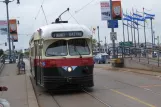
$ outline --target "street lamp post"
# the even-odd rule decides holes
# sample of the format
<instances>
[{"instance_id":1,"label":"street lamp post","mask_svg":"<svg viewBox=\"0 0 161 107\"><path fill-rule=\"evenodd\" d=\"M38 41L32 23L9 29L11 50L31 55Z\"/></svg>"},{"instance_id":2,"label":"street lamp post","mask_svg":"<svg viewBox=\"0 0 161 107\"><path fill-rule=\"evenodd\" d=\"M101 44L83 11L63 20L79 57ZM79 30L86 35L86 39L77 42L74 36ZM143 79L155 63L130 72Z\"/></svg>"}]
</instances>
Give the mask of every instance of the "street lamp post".
<instances>
[{"instance_id":1,"label":"street lamp post","mask_svg":"<svg viewBox=\"0 0 161 107\"><path fill-rule=\"evenodd\" d=\"M4 1L0 1L1 2L5 3L6 5L7 17L7 21L8 27L7 25L8 31L7 29L8 34L8 38L9 46L9 61L10 59L9 63L13 62L11 60L11 44L10 31L9 18L9 14L8 5L9 3L14 1L15 0L9 1L10 0L6 0ZM17 0L17 4L20 4L20 2L21 1Z\"/></svg>"},{"instance_id":2,"label":"street lamp post","mask_svg":"<svg viewBox=\"0 0 161 107\"><path fill-rule=\"evenodd\" d=\"M98 39L99 51L100 53L100 44L101 46L100 41L99 30L99 26L97 26L98 32Z\"/></svg>"},{"instance_id":3,"label":"street lamp post","mask_svg":"<svg viewBox=\"0 0 161 107\"><path fill-rule=\"evenodd\" d=\"M112 40L113 48L113 58L116 58L115 51L115 40ZM112 13L112 0L110 0L110 4L111 16L111 20L113 20ZM114 32L114 28L111 28L111 32Z\"/></svg>"}]
</instances>

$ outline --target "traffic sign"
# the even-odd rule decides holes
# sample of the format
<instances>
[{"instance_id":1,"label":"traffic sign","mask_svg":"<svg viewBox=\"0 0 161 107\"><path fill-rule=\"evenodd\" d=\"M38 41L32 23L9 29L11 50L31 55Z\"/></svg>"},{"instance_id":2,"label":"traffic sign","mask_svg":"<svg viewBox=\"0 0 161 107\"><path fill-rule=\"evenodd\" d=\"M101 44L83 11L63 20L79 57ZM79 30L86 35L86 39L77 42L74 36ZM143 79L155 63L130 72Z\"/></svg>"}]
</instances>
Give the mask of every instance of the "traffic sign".
<instances>
[{"instance_id":1,"label":"traffic sign","mask_svg":"<svg viewBox=\"0 0 161 107\"><path fill-rule=\"evenodd\" d=\"M133 46L133 42L129 41L130 42L119 42L120 47L121 46L125 46L132 47Z\"/></svg>"},{"instance_id":2,"label":"traffic sign","mask_svg":"<svg viewBox=\"0 0 161 107\"><path fill-rule=\"evenodd\" d=\"M108 28L118 28L118 20L108 20Z\"/></svg>"},{"instance_id":3,"label":"traffic sign","mask_svg":"<svg viewBox=\"0 0 161 107\"><path fill-rule=\"evenodd\" d=\"M115 32L111 32L110 34L111 40L117 40L117 33Z\"/></svg>"}]
</instances>

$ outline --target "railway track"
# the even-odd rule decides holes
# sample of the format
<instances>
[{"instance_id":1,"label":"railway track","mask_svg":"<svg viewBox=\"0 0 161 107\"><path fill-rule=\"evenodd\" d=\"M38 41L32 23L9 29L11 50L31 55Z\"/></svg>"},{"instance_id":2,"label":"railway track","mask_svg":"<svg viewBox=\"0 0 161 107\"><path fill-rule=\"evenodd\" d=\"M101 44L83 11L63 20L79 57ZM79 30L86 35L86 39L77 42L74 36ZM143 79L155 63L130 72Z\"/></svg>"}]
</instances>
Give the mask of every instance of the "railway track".
<instances>
[{"instance_id":1,"label":"railway track","mask_svg":"<svg viewBox=\"0 0 161 107\"><path fill-rule=\"evenodd\" d=\"M80 90L85 93L92 98L99 102L107 107L114 107L109 104L105 102L99 98L89 92L83 88ZM57 105L58 107L62 107L58 100L57 100L52 92L50 92L51 97L52 95L53 100Z\"/></svg>"},{"instance_id":2,"label":"railway track","mask_svg":"<svg viewBox=\"0 0 161 107\"><path fill-rule=\"evenodd\" d=\"M93 95L84 89L81 90L90 96L103 104L108 107L112 107L110 104L106 103L97 97Z\"/></svg>"}]
</instances>

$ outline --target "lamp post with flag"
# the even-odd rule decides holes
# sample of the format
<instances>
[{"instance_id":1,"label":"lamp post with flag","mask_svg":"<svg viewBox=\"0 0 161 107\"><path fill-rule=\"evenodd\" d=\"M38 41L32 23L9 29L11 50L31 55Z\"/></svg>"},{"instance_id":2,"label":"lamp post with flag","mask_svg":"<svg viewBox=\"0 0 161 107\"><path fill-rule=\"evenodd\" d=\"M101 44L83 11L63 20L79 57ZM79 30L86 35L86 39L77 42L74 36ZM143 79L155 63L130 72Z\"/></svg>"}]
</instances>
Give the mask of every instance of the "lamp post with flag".
<instances>
[{"instance_id":1,"label":"lamp post with flag","mask_svg":"<svg viewBox=\"0 0 161 107\"><path fill-rule=\"evenodd\" d=\"M152 20L154 19L155 15L153 14L151 14L144 12L144 15L147 15L145 17L145 21L146 19L150 19L151 23L151 28L152 42L152 51L154 48L154 39L153 26L153 21ZM152 57L154 57L154 50L152 53Z\"/></svg>"},{"instance_id":2,"label":"lamp post with flag","mask_svg":"<svg viewBox=\"0 0 161 107\"><path fill-rule=\"evenodd\" d=\"M143 7L143 12L144 24L144 32L145 44L145 50L147 48L146 41L146 33L145 24L146 20L144 14L144 9Z\"/></svg>"},{"instance_id":3,"label":"lamp post with flag","mask_svg":"<svg viewBox=\"0 0 161 107\"><path fill-rule=\"evenodd\" d=\"M5 3L6 5L7 18L7 22L8 26L7 27L8 31L7 29L8 34L8 38L9 46L9 63L11 63L12 62L11 57L11 45L10 34L10 30L9 17L9 12L8 5L11 1L12 2L16 0L9 1L11 0L3 0L5 1L0 1L1 2ZM17 4L20 4L20 2L21 1L17 0Z\"/></svg>"}]
</instances>

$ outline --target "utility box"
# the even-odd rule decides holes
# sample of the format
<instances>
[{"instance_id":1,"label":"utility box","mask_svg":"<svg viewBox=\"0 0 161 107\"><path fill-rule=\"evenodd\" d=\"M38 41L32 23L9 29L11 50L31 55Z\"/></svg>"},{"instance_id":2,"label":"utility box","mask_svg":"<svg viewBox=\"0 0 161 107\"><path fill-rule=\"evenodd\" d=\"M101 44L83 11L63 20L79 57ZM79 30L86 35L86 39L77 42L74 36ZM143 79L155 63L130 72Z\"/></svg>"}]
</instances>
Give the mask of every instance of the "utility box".
<instances>
[{"instance_id":1,"label":"utility box","mask_svg":"<svg viewBox=\"0 0 161 107\"><path fill-rule=\"evenodd\" d=\"M124 67L124 59L122 58L117 58L115 59L111 59L110 62L113 67Z\"/></svg>"}]
</instances>

